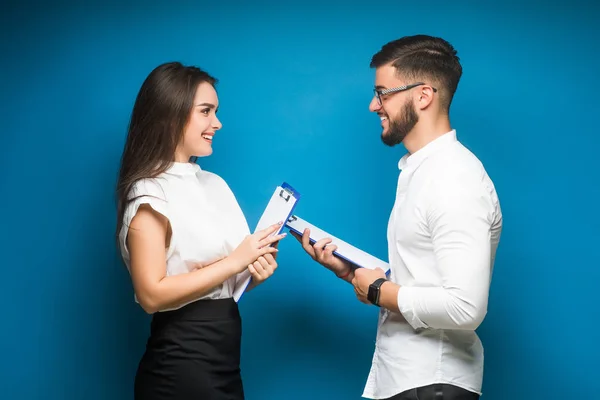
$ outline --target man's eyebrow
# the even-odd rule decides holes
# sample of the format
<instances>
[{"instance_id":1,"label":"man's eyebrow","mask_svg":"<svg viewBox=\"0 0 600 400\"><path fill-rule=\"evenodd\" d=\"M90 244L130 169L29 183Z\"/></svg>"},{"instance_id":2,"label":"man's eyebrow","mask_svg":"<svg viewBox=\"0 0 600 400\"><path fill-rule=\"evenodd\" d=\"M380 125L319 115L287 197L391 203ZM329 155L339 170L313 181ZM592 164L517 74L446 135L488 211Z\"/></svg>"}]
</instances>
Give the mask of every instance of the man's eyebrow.
<instances>
[{"instance_id":1,"label":"man's eyebrow","mask_svg":"<svg viewBox=\"0 0 600 400\"><path fill-rule=\"evenodd\" d=\"M386 88L387 87L380 85L375 86L375 89L378 90L385 90Z\"/></svg>"}]
</instances>

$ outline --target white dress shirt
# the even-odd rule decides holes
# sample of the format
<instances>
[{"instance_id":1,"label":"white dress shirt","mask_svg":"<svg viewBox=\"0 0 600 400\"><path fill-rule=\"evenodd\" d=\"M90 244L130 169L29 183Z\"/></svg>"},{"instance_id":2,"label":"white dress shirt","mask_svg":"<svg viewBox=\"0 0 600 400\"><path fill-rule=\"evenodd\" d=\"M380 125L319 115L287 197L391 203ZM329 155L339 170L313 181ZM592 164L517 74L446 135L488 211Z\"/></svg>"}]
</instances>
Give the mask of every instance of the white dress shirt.
<instances>
[{"instance_id":1,"label":"white dress shirt","mask_svg":"<svg viewBox=\"0 0 600 400\"><path fill-rule=\"evenodd\" d=\"M362 396L377 399L387 398L412 388L437 383L447 383L481 394L484 358L482 344L475 331L486 315L489 289L494 261L502 226L502 213L494 186L478 158L458 141L454 130L435 140L411 155L407 154L399 162L400 173L395 203L389 220L388 231L389 260L391 268L390 280L400 285L397 301L401 314L382 309L379 316L376 343L371 370Z\"/></svg>"},{"instance_id":2,"label":"white dress shirt","mask_svg":"<svg viewBox=\"0 0 600 400\"><path fill-rule=\"evenodd\" d=\"M172 231L172 236L166 255L166 276L188 273L193 270L198 262L209 262L229 255L243 240L250 233L247 222L234 195L225 181L216 174L202 170L197 163L174 163L167 171L156 178L139 180L134 186L129 196L138 198L130 202L124 213L123 224L119 237L122 256L128 269L130 268L130 257L126 241L129 226L140 205L145 203L169 219ZM205 299L216 299L232 297L233 290L238 274L200 298Z\"/></svg>"}]
</instances>

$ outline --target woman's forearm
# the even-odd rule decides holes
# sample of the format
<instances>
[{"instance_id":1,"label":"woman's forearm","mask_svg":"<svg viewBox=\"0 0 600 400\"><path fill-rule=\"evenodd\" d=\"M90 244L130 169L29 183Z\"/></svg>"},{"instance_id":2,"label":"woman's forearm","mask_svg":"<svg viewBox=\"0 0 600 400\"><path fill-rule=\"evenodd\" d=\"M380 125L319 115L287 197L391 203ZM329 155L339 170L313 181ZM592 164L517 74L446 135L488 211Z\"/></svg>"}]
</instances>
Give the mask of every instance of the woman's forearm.
<instances>
[{"instance_id":1,"label":"woman's forearm","mask_svg":"<svg viewBox=\"0 0 600 400\"><path fill-rule=\"evenodd\" d=\"M139 302L145 311L151 314L164 309L174 308L192 301L206 294L239 272L240 267L236 262L228 257L209 265L187 273L170 276L166 276L153 284L147 285L143 288L136 288L136 294Z\"/></svg>"}]
</instances>

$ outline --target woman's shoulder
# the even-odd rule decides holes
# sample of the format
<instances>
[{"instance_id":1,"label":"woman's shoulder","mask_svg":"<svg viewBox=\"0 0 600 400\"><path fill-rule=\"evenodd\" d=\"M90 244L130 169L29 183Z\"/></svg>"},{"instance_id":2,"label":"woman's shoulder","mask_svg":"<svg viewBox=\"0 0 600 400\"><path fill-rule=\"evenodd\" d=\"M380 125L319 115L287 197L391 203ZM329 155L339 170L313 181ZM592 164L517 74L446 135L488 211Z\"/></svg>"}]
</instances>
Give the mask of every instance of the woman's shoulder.
<instances>
[{"instance_id":1,"label":"woman's shoulder","mask_svg":"<svg viewBox=\"0 0 600 400\"><path fill-rule=\"evenodd\" d=\"M237 199L231 187L223 177L216 173L204 170L203 170L198 174L202 185L203 186L216 196L224 200L224 201L237 203Z\"/></svg>"},{"instance_id":2,"label":"woman's shoulder","mask_svg":"<svg viewBox=\"0 0 600 400\"><path fill-rule=\"evenodd\" d=\"M229 191L229 186L223 177L214 172L209 171L205 170L201 170L197 175L202 184L220 188L225 188Z\"/></svg>"},{"instance_id":3,"label":"woman's shoulder","mask_svg":"<svg viewBox=\"0 0 600 400\"><path fill-rule=\"evenodd\" d=\"M143 196L149 196L161 199L166 201L167 197L167 192L168 187L166 179L159 175L158 177L152 178L144 178L140 179L133 184L128 196L130 199Z\"/></svg>"}]
</instances>

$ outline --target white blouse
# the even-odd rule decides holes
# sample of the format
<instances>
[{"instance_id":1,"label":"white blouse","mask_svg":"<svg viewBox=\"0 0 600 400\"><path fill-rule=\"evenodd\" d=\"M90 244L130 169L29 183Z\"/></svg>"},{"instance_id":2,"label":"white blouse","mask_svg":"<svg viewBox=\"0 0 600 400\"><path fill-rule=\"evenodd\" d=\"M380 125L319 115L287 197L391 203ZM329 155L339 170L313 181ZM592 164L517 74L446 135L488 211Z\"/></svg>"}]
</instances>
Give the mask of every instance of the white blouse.
<instances>
[{"instance_id":1,"label":"white blouse","mask_svg":"<svg viewBox=\"0 0 600 400\"><path fill-rule=\"evenodd\" d=\"M227 256L237 247L250 232L246 219L233 193L225 181L216 174L202 170L197 163L174 163L169 169L156 178L140 180L133 186L128 198L137 198L129 203L124 213L123 226L118 237L122 256L129 271L130 269L130 256L126 241L129 226L138 209L141 204L149 204L153 209L166 217L171 225L172 235L166 256L166 275L171 276L191 272L199 262L207 262ZM218 299L232 297L233 292L238 274L198 299Z\"/></svg>"}]
</instances>

